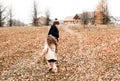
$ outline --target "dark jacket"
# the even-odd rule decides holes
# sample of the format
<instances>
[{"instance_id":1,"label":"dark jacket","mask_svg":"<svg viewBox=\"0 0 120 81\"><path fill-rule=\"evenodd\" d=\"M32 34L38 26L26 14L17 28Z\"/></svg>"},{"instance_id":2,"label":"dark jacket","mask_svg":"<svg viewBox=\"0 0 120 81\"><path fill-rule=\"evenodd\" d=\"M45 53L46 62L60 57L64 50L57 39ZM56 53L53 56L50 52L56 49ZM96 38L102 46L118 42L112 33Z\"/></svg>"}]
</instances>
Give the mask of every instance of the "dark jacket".
<instances>
[{"instance_id":1,"label":"dark jacket","mask_svg":"<svg viewBox=\"0 0 120 81\"><path fill-rule=\"evenodd\" d=\"M58 28L54 25L51 25L51 27L48 33L48 35L52 35L53 36L58 40L59 36L59 32Z\"/></svg>"}]
</instances>

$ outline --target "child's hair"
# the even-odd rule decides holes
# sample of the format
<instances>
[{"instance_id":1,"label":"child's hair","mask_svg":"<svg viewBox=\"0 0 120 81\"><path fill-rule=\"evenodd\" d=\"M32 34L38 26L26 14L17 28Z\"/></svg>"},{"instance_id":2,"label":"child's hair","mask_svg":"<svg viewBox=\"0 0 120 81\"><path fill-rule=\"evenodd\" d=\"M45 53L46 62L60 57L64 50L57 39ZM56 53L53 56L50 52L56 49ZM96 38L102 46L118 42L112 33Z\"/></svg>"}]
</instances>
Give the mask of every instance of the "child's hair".
<instances>
[{"instance_id":1,"label":"child's hair","mask_svg":"<svg viewBox=\"0 0 120 81\"><path fill-rule=\"evenodd\" d=\"M47 40L48 45L50 46L51 44L55 44L57 47L57 40L55 39L56 38L50 35L48 35Z\"/></svg>"}]
</instances>

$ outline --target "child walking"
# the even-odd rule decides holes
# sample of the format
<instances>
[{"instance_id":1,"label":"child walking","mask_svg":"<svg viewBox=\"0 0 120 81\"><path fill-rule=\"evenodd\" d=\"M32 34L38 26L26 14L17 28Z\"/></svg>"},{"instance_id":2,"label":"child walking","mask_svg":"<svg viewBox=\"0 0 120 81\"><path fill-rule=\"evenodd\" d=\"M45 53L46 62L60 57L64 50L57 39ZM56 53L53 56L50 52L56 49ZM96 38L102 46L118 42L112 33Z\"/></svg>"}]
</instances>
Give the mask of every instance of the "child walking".
<instances>
[{"instance_id":1,"label":"child walking","mask_svg":"<svg viewBox=\"0 0 120 81\"><path fill-rule=\"evenodd\" d=\"M55 21L54 21L52 26L51 24L51 27L48 33L47 42L46 40L45 44L42 54L46 54L45 57L47 61L47 63L49 67L49 71L55 72L56 73L58 71L57 66L57 49L58 43L57 45L59 36L59 31L57 27L58 27L59 23L56 18Z\"/></svg>"}]
</instances>

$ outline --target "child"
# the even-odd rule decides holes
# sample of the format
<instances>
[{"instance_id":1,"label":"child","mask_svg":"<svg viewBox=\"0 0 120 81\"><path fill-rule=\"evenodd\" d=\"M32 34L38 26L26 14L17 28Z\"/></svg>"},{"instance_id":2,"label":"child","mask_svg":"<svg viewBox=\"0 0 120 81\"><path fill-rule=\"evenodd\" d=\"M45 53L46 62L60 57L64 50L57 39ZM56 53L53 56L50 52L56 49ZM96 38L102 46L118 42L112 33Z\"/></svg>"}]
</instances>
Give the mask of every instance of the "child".
<instances>
[{"instance_id":1,"label":"child","mask_svg":"<svg viewBox=\"0 0 120 81\"><path fill-rule=\"evenodd\" d=\"M58 22L57 17L53 23L53 25L51 25L51 27L48 33L47 41L45 43L44 49L42 53L43 54L47 53L46 54L45 57L47 61L47 63L50 69L48 69L50 70L48 71L57 72L57 54L56 56L57 52L57 44L59 36L59 31L57 27L58 27L59 23L59 20Z\"/></svg>"},{"instance_id":2,"label":"child","mask_svg":"<svg viewBox=\"0 0 120 81\"><path fill-rule=\"evenodd\" d=\"M47 42L46 40L44 48L42 54L42 55L45 54L45 57L47 61L47 63L50 69L48 70L54 72L56 73L57 71L57 64L56 66L57 62L57 56L55 50L56 52L56 47L57 41L55 37L51 35L50 34L47 38Z\"/></svg>"},{"instance_id":3,"label":"child","mask_svg":"<svg viewBox=\"0 0 120 81\"><path fill-rule=\"evenodd\" d=\"M59 22L56 17L55 20L53 23L53 25L51 25L51 27L48 33L48 35L50 35L54 36L57 40L58 41L59 36L59 32L58 28Z\"/></svg>"},{"instance_id":4,"label":"child","mask_svg":"<svg viewBox=\"0 0 120 81\"><path fill-rule=\"evenodd\" d=\"M58 28L59 22L56 17L55 20L53 23L53 25L51 25L51 27L48 33L48 35L50 35L54 36L58 43L59 39L58 41L59 36L59 32ZM55 52L57 53L57 45L56 43L56 48Z\"/></svg>"}]
</instances>

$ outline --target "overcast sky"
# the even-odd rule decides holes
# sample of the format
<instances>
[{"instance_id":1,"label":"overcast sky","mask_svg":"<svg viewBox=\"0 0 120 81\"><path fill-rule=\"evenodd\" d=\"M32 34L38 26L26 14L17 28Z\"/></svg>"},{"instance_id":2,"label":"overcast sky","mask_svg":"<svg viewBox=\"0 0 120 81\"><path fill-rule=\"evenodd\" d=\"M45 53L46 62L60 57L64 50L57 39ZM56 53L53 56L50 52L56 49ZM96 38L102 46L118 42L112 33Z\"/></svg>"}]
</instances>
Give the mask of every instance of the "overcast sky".
<instances>
[{"instance_id":1,"label":"overcast sky","mask_svg":"<svg viewBox=\"0 0 120 81\"><path fill-rule=\"evenodd\" d=\"M46 10L48 9L50 12L50 17L51 19L58 18L59 20L63 19L67 16L72 16L76 14L76 13L80 13L84 11L93 11L95 10L97 5L100 0L36 0L38 5L39 11L40 16L44 15ZM29 22L32 17L32 12L33 2L34 0L0 0L1 1L2 1L3 5L8 7L8 9L11 5L12 7L13 12L14 16L13 17L20 20L27 22ZM110 15L116 16L120 16L120 0L107 0L108 4L109 12L110 10Z\"/></svg>"}]
</instances>

